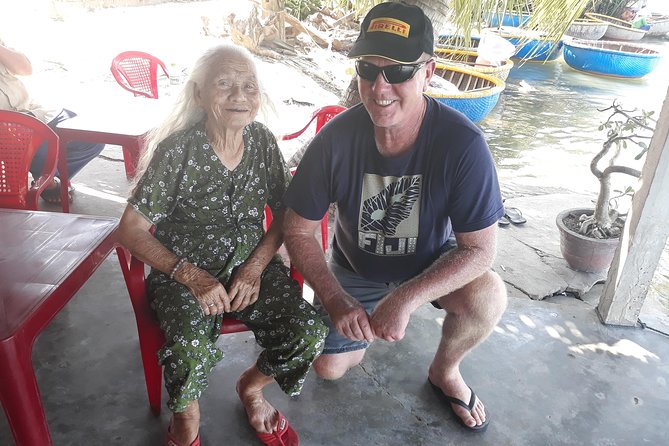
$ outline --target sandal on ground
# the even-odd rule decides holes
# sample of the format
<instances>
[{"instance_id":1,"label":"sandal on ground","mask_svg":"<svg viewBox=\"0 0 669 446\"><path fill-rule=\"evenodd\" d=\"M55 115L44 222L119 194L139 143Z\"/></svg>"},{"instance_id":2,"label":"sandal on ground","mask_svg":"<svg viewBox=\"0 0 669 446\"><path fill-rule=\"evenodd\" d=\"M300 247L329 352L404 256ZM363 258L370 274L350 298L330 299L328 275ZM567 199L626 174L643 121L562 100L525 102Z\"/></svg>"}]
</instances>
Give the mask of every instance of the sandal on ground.
<instances>
[{"instance_id":1,"label":"sandal on ground","mask_svg":"<svg viewBox=\"0 0 669 446\"><path fill-rule=\"evenodd\" d=\"M258 438L265 446L299 446L299 438L296 432L295 432L281 412L278 412L278 425L276 431L268 433L255 432Z\"/></svg>"},{"instance_id":2,"label":"sandal on ground","mask_svg":"<svg viewBox=\"0 0 669 446\"><path fill-rule=\"evenodd\" d=\"M486 409L486 420L480 425L473 426L468 426L460 416L456 413L451 404L455 404L460 406L471 412L476 404L477 397L474 391L469 387L471 394L470 400L468 404L461 400L444 394L441 388L431 382L431 381L428 377L428 382L441 399L443 399L448 403L448 407L454 415L459 424L471 432L485 432L488 427L490 419L488 411Z\"/></svg>"},{"instance_id":3,"label":"sandal on ground","mask_svg":"<svg viewBox=\"0 0 669 446\"><path fill-rule=\"evenodd\" d=\"M45 202L52 204L61 204L61 180L57 177L53 177L53 186L46 189L40 195ZM71 204L73 200L73 195L74 189L70 186L68 189L68 199Z\"/></svg>"},{"instance_id":4,"label":"sandal on ground","mask_svg":"<svg viewBox=\"0 0 669 446\"><path fill-rule=\"evenodd\" d=\"M174 419L171 419L168 428L166 436L165 445L168 446L183 446L177 442L172 436L171 431L173 420ZM200 438L199 433L194 440L189 446L200 446Z\"/></svg>"},{"instance_id":5,"label":"sandal on ground","mask_svg":"<svg viewBox=\"0 0 669 446\"><path fill-rule=\"evenodd\" d=\"M518 208L512 207L505 207L505 213L504 217L511 223L518 225L524 224L527 220L523 216L522 212Z\"/></svg>"}]
</instances>

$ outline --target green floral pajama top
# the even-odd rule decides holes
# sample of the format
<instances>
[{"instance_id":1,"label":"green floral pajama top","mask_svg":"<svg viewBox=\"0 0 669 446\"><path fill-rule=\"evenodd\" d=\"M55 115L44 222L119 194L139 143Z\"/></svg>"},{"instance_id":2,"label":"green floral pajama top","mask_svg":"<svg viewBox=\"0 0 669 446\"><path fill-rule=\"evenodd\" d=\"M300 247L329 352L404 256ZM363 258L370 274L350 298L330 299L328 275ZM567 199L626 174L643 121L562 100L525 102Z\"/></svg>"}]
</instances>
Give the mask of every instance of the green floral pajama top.
<instances>
[{"instance_id":1,"label":"green floral pajama top","mask_svg":"<svg viewBox=\"0 0 669 446\"><path fill-rule=\"evenodd\" d=\"M253 121L244 130L244 153L238 166L232 172L224 166L210 145L204 127L203 121L189 129L174 134L160 144L129 203L155 225L155 237L170 251L214 275L226 287L234 269L245 261L263 236L263 221L265 204L275 211L283 208L282 198L290 177L274 137L264 125ZM312 361L321 353L327 329L309 303L302 299L300 286L289 277L289 270L276 254L263 273L258 301L232 316L246 323L253 332L259 345L264 348L256 363L262 373L274 377L282 390L291 396L299 395ZM168 406L174 412L183 412L190 401L198 399L207 385L207 374L224 356L215 343L220 334L222 316L205 316L189 289L153 268L148 279L149 296L167 341L159 353L169 397Z\"/></svg>"}]
</instances>

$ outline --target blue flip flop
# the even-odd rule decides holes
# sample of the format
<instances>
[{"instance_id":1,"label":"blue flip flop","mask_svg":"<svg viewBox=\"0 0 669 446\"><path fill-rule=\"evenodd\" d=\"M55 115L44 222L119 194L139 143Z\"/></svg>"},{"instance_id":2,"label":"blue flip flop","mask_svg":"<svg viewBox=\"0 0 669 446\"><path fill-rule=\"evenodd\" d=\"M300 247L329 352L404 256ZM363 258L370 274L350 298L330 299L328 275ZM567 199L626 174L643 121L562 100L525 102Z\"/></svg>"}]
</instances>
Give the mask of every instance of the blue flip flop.
<instances>
[{"instance_id":1,"label":"blue flip flop","mask_svg":"<svg viewBox=\"0 0 669 446\"><path fill-rule=\"evenodd\" d=\"M428 382L440 398L446 400L448 407L454 415L459 424L471 432L485 432L487 429L489 424L490 418L488 411L486 409L486 419L483 424L472 427L467 425L453 409L451 404L456 404L464 408L470 412L474 408L477 398L475 392L469 387L471 394L470 400L468 404L461 400L444 394L440 387L432 383L428 377Z\"/></svg>"}]
</instances>

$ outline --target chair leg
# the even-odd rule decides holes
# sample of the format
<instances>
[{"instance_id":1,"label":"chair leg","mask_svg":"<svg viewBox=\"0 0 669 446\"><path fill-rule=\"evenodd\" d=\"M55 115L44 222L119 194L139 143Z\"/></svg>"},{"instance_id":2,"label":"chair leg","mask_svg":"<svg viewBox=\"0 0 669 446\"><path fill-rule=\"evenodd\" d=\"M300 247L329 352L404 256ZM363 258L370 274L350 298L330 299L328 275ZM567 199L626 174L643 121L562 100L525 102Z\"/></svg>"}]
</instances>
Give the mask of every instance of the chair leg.
<instances>
[{"instance_id":1,"label":"chair leg","mask_svg":"<svg viewBox=\"0 0 669 446\"><path fill-rule=\"evenodd\" d=\"M124 163L126 174L127 179L133 179L136 173L136 168L139 160L140 150L140 145L139 141L135 144L130 144L122 146L123 153Z\"/></svg>"},{"instance_id":2,"label":"chair leg","mask_svg":"<svg viewBox=\"0 0 669 446\"><path fill-rule=\"evenodd\" d=\"M151 329L145 331L139 336L140 342L140 347L148 397L151 410L157 417L160 413L161 409L162 377L162 366L158 363L157 353L164 343L163 338L161 333Z\"/></svg>"}]
</instances>

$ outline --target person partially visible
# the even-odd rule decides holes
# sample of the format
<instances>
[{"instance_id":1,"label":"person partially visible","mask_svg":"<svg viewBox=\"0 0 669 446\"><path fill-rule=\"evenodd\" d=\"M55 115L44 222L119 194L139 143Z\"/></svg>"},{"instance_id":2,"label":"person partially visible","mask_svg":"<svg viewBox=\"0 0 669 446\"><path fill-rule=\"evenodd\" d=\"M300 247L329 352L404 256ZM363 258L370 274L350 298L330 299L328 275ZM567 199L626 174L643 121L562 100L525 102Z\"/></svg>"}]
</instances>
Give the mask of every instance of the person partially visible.
<instances>
[{"instance_id":1,"label":"person partially visible","mask_svg":"<svg viewBox=\"0 0 669 446\"><path fill-rule=\"evenodd\" d=\"M362 22L360 35L348 55L355 58L361 103L337 115L315 136L300 163L284 199L288 208L284 225L286 244L291 258L315 292L317 307L330 329L322 355L313 364L318 375L326 379L339 379L363 360L367 348L377 339L394 342L404 338L411 315L420 307L429 304L446 311L441 333L433 333L437 351L425 377L467 430L483 432L491 419L485 407L460 373L460 364L468 353L488 337L507 306L506 288L500 276L491 270L496 253L497 221L505 214L493 159L480 129L459 112L424 94L435 71L433 27L421 8L400 2L385 2L373 7ZM327 263L314 235L321 218L332 202L337 205L331 261Z\"/></svg>"},{"instance_id":2,"label":"person partially visible","mask_svg":"<svg viewBox=\"0 0 669 446\"><path fill-rule=\"evenodd\" d=\"M249 52L242 47L226 44L209 49L197 61L171 114L150 138L138 168L138 179L120 223L120 242L135 255L153 268L147 280L149 297L167 341L157 358L164 367L165 383L169 396L168 407L173 413L167 436L168 446L198 445L200 414L198 401L207 387L209 372L224 356L216 345L224 315L229 314L248 325L263 350L255 362L237 381L237 392L259 440L268 445L298 446L298 437L281 413L263 397L263 388L275 381L292 398L300 393L311 364L321 352L327 329L311 305L302 298L299 284L293 280L277 251L283 241L282 225L284 213L283 196L291 177L274 137L267 127L254 119L267 98L258 80L255 64ZM273 220L267 232L262 232L265 206L272 208ZM148 231L153 224L156 228L153 235Z\"/></svg>"},{"instance_id":3,"label":"person partially visible","mask_svg":"<svg viewBox=\"0 0 669 446\"><path fill-rule=\"evenodd\" d=\"M650 26L647 21L646 16L642 14L640 14L638 9L634 7L626 7L621 15L621 19L631 23L632 28L645 30L649 30Z\"/></svg>"},{"instance_id":4,"label":"person partially visible","mask_svg":"<svg viewBox=\"0 0 669 446\"><path fill-rule=\"evenodd\" d=\"M60 122L77 114L65 109L57 110L50 109L34 101L19 76L28 76L33 73L31 61L25 54L8 46L0 38L0 109L25 113L33 116L53 128ZM86 164L99 155L104 148L104 144L74 141L67 144L67 162L68 178L73 178ZM60 176L57 171L54 179L41 194L42 199L50 203L60 203ZM31 174L34 180L41 175L48 149L46 142L38 150L34 157L30 167ZM72 200L72 187L69 191L70 200Z\"/></svg>"}]
</instances>

